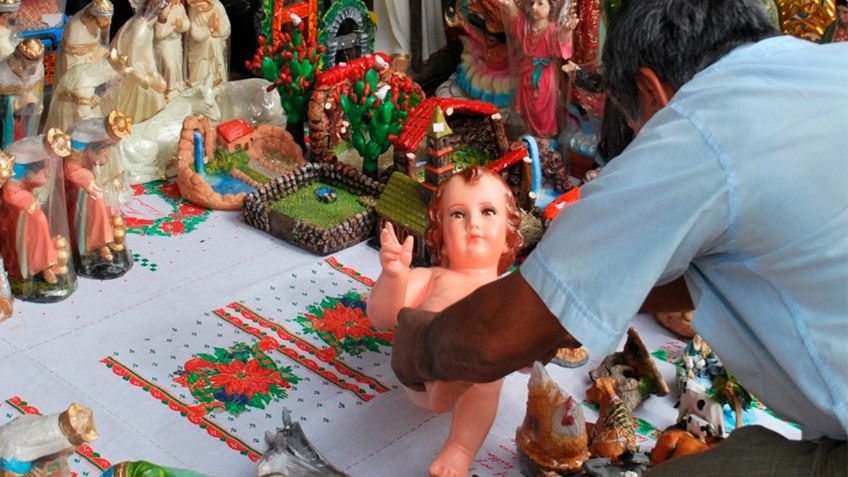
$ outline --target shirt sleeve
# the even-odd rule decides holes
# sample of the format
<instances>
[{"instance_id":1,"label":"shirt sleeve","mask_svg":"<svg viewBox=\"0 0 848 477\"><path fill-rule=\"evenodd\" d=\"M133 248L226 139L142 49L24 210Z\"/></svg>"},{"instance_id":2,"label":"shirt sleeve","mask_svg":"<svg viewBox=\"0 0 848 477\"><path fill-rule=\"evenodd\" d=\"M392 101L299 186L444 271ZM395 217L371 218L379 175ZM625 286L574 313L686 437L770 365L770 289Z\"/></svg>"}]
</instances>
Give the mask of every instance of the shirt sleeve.
<instances>
[{"instance_id":1,"label":"shirt sleeve","mask_svg":"<svg viewBox=\"0 0 848 477\"><path fill-rule=\"evenodd\" d=\"M552 224L537 247L520 268L521 273L566 330L593 353L606 354L612 351L653 286L673 280L684 273L695 256L719 252L729 233L729 172L720 150L684 116L668 107L657 113L645 126L631 145L605 168L596 179L584 187L581 200L565 209Z\"/></svg>"}]
</instances>

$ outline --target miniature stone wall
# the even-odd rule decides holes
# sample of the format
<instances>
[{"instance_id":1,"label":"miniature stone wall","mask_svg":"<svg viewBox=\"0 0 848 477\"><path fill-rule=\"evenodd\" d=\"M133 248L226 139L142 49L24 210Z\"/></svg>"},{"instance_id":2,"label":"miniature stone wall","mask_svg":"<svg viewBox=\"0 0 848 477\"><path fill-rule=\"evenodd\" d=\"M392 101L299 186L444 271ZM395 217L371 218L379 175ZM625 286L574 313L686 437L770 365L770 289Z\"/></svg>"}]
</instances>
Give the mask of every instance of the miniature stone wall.
<instances>
[{"instance_id":1,"label":"miniature stone wall","mask_svg":"<svg viewBox=\"0 0 848 477\"><path fill-rule=\"evenodd\" d=\"M359 195L369 195L375 198L379 196L384 188L383 184L366 176L357 170L336 162L337 163L309 163L294 172L280 176L250 194L244 199L243 214L246 223L319 255L327 255L365 240L373 232L376 219L373 204L365 206L367 210L329 229L323 229L285 215L271 209L271 205L276 201L293 193L303 187L319 180Z\"/></svg>"}]
</instances>

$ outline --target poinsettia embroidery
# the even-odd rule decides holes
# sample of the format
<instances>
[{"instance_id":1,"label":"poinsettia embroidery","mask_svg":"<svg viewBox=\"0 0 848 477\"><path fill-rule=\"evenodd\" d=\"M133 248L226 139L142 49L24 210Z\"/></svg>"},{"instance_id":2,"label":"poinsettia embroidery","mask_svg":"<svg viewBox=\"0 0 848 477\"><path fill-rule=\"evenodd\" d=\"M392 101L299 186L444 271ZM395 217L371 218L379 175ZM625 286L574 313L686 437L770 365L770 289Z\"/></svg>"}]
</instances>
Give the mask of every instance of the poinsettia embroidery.
<instances>
[{"instance_id":1,"label":"poinsettia embroidery","mask_svg":"<svg viewBox=\"0 0 848 477\"><path fill-rule=\"evenodd\" d=\"M278 367L274 361L255 346L249 346L243 343L237 343L227 349L214 347L214 354L201 353L190 359L175 374L173 380L187 388L195 398L208 410L220 408L236 417L250 407L264 409L270 402L287 398L286 390L301 379L293 374L290 367Z\"/></svg>"},{"instance_id":2,"label":"poinsettia embroidery","mask_svg":"<svg viewBox=\"0 0 848 477\"><path fill-rule=\"evenodd\" d=\"M315 334L337 352L345 352L352 355L357 355L367 350L376 352L380 350L380 346L390 347L393 339L393 331L376 329L372 327L366 313L366 303L361 294L351 291L340 297L327 297L318 304L307 306L307 312L297 317L295 321L303 326L305 334Z\"/></svg>"}]
</instances>

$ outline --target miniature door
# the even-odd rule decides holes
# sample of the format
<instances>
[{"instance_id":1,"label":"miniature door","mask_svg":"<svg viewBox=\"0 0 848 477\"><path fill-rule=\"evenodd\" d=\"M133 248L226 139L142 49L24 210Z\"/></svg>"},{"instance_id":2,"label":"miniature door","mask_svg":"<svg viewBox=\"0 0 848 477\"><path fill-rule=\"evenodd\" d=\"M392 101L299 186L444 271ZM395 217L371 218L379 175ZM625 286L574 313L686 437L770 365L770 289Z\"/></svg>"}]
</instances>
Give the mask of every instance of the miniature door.
<instances>
[{"instance_id":1,"label":"miniature door","mask_svg":"<svg viewBox=\"0 0 848 477\"><path fill-rule=\"evenodd\" d=\"M78 272L83 276L100 279L113 279L121 276L131 268L133 261L130 253L125 244L126 230L120 209L120 195L123 188L119 158L115 152L115 146L119 140L129 136L129 119L120 113L112 112L108 117L81 121L70 129L73 151L64 161L68 222L70 227L71 249Z\"/></svg>"},{"instance_id":2,"label":"miniature door","mask_svg":"<svg viewBox=\"0 0 848 477\"><path fill-rule=\"evenodd\" d=\"M76 288L76 276L73 264L69 262L70 253L69 230L66 210L62 158L70 153L67 138L60 130L50 130L48 134L19 140L9 146L5 153L0 153L0 171L6 171L7 181L0 180L2 185L0 205L0 248L13 294L22 300L45 303L58 301L70 296Z\"/></svg>"},{"instance_id":3,"label":"miniature door","mask_svg":"<svg viewBox=\"0 0 848 477\"><path fill-rule=\"evenodd\" d=\"M0 147L6 147L15 140L36 135L43 109L43 88L44 68L43 64L44 46L39 40L30 38L23 41L17 45L13 54L0 63L0 129L3 133L0 137Z\"/></svg>"}]
</instances>

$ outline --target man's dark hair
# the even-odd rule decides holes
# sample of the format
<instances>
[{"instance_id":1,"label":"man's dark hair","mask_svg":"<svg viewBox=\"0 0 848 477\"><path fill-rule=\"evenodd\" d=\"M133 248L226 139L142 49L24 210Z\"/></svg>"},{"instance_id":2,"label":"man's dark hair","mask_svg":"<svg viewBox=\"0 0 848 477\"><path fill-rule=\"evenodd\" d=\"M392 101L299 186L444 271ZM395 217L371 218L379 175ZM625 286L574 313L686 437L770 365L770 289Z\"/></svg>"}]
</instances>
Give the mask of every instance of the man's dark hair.
<instances>
[{"instance_id":1,"label":"man's dark hair","mask_svg":"<svg viewBox=\"0 0 848 477\"><path fill-rule=\"evenodd\" d=\"M610 27L603 50L602 60L605 88L629 118L637 119L641 116L636 81L640 66L650 68L661 79L677 90L699 72L742 44L753 42L779 34L758 0L625 0Z\"/></svg>"}]
</instances>

